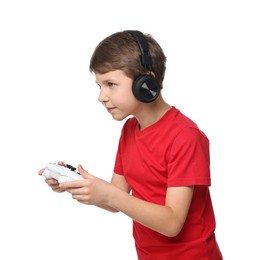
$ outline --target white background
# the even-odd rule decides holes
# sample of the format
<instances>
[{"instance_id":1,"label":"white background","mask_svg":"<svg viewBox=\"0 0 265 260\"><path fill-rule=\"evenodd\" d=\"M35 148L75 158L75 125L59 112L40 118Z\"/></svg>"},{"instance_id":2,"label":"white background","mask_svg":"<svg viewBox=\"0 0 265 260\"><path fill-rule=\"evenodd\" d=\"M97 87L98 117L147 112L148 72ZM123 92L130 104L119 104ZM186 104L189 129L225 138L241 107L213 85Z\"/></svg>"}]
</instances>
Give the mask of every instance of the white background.
<instances>
[{"instance_id":1,"label":"white background","mask_svg":"<svg viewBox=\"0 0 265 260\"><path fill-rule=\"evenodd\" d=\"M225 260L246 259L265 259L264 242L264 191L263 176L265 172L264 161L264 131L265 42L264 33L265 21L263 1L160 1L156 0L112 1L60 1L56 0L36 1L7 1L0 1L0 118L1 122L0 145L1 178L0 199L0 259L109 259L132 260L137 259L132 236L131 220L122 214L113 214L96 208L83 205L71 199L68 193L60 194L52 192L37 173L48 162L63 160L74 165L81 163L91 173L107 180L111 177L119 135L123 122L115 122L97 100L98 89L88 69L90 57L95 47L101 40L114 32L129 29L136 29L152 34L162 47L168 59L163 94L166 100L194 120L208 136L211 142L212 196L217 222L216 235Z\"/></svg>"}]
</instances>

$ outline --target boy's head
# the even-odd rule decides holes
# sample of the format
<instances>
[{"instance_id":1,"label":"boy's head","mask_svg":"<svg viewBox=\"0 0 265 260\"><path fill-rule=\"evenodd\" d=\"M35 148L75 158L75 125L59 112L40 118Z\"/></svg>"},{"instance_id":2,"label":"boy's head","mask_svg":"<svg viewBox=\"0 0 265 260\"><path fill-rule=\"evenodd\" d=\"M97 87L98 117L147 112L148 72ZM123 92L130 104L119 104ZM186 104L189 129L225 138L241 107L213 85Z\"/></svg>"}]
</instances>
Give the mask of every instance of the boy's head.
<instances>
[{"instance_id":1,"label":"boy's head","mask_svg":"<svg viewBox=\"0 0 265 260\"><path fill-rule=\"evenodd\" d=\"M151 35L146 34L144 35L147 42L148 43L149 53L152 59L152 66L144 67L141 62L140 55L141 57L141 52L138 44L136 39L131 33L127 31L119 32L113 34L101 41L95 49L90 61L90 71L95 73L102 74L115 70L122 70L129 78L135 79L142 75L151 75L155 77L159 84L162 89L162 87L165 74L166 64L166 57L162 49L158 43L153 39Z\"/></svg>"}]
</instances>

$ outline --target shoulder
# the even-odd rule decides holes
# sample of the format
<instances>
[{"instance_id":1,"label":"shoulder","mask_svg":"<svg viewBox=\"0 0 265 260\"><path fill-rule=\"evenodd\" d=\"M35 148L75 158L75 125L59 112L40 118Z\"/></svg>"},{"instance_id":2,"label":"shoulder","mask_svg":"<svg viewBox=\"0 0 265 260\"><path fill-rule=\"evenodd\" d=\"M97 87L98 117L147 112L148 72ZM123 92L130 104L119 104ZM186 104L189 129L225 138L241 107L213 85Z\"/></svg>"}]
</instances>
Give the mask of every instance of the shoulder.
<instances>
[{"instance_id":1,"label":"shoulder","mask_svg":"<svg viewBox=\"0 0 265 260\"><path fill-rule=\"evenodd\" d=\"M182 113L180 110L173 107L172 110L174 114L173 115L175 119L174 121L180 129L181 128L189 127L194 128L198 128L197 124L189 117Z\"/></svg>"},{"instance_id":2,"label":"shoulder","mask_svg":"<svg viewBox=\"0 0 265 260\"><path fill-rule=\"evenodd\" d=\"M183 137L195 138L201 136L205 137L207 138L205 134L204 133L193 120L184 114L178 109L174 107L172 107L167 116L166 120L164 120L163 124L160 130L161 131L165 132L165 134L170 135L177 137L179 135Z\"/></svg>"}]
</instances>

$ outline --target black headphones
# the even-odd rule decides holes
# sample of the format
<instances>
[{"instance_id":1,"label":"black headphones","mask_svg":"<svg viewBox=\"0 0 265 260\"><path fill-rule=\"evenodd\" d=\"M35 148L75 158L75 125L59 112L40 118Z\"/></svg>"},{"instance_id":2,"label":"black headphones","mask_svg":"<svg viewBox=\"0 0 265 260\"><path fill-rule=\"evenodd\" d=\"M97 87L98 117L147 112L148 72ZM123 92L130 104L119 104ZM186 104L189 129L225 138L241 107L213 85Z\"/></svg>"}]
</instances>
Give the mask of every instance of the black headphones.
<instances>
[{"instance_id":1,"label":"black headphones","mask_svg":"<svg viewBox=\"0 0 265 260\"><path fill-rule=\"evenodd\" d=\"M149 103L153 101L159 96L160 90L160 85L158 81L154 77L147 75L141 75L133 81L132 89L134 96L140 101L145 103ZM138 45L141 52L141 56L140 57L142 66L147 69L151 71L152 67L152 58L150 54L149 55L149 50L147 41L144 35L140 31L134 30L127 30L126 32L130 33L135 39L136 40Z\"/></svg>"}]
</instances>

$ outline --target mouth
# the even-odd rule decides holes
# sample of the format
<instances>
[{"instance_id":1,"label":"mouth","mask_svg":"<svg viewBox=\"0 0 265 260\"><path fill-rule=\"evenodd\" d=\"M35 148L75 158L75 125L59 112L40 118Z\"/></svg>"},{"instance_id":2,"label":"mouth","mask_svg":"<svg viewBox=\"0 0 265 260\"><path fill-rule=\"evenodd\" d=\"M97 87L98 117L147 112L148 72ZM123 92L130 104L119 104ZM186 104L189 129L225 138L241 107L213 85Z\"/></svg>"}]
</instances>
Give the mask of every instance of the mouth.
<instances>
[{"instance_id":1,"label":"mouth","mask_svg":"<svg viewBox=\"0 0 265 260\"><path fill-rule=\"evenodd\" d=\"M110 113L116 108L114 107L106 107L107 111Z\"/></svg>"}]
</instances>

